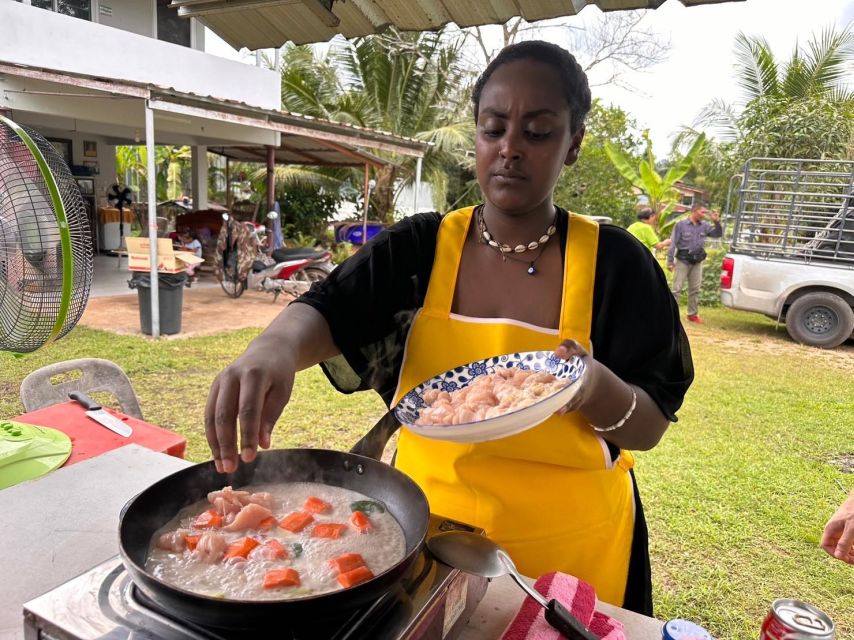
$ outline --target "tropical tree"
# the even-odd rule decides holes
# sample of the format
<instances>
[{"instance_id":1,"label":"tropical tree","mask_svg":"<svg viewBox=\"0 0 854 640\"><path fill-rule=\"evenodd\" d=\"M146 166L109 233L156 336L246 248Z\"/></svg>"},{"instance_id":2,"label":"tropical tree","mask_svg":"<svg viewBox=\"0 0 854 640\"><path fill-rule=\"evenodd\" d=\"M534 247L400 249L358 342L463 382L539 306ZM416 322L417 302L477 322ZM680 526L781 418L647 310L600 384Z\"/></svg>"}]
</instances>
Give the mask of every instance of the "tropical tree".
<instances>
[{"instance_id":1,"label":"tropical tree","mask_svg":"<svg viewBox=\"0 0 854 640\"><path fill-rule=\"evenodd\" d=\"M578 213L589 215L605 215L610 217L619 225L625 227L635 221L636 199L631 184L622 179L622 175L607 155L605 145L609 141L627 156L633 155L640 146L641 140L635 132L635 122L618 106L603 106L599 100L594 100L585 124L586 130L578 162L562 172L555 188L555 199L558 204Z\"/></svg>"},{"instance_id":2,"label":"tropical tree","mask_svg":"<svg viewBox=\"0 0 854 640\"><path fill-rule=\"evenodd\" d=\"M432 186L437 200L444 201L447 185L446 164L456 162L463 151L473 146L474 125L468 111L468 80L470 76L461 59L462 38L450 39L443 32L403 33L391 29L380 35L370 36L350 42L337 42L322 58L308 47L289 46L284 51L282 77L282 107L290 111L354 125L387 131L398 135L432 142L423 160L423 176ZM371 201L381 221L391 221L396 188L414 181L415 159L381 154L389 163L374 172L375 186Z\"/></svg>"},{"instance_id":3,"label":"tropical tree","mask_svg":"<svg viewBox=\"0 0 854 640\"><path fill-rule=\"evenodd\" d=\"M804 48L796 46L789 60L778 62L765 38L739 34L736 38L736 57L735 78L743 94L740 104L730 105L721 100L714 100L699 116L697 126L710 128L725 141L736 143L736 157L741 161L753 156L803 158L854 158L854 94L847 87L854 61L854 27L849 26L840 31L830 27L811 39Z\"/></svg>"},{"instance_id":4,"label":"tropical tree","mask_svg":"<svg viewBox=\"0 0 854 640\"><path fill-rule=\"evenodd\" d=\"M189 179L191 152L189 146L178 147L157 145L155 152L156 196L158 200L177 199L184 193L189 185ZM143 146L116 146L116 182L129 185L137 195L137 199L146 197L147 183L147 148Z\"/></svg>"},{"instance_id":5,"label":"tropical tree","mask_svg":"<svg viewBox=\"0 0 854 640\"><path fill-rule=\"evenodd\" d=\"M700 134L694 141L688 152L672 164L662 176L656 169L656 162L647 131L643 135L646 142L646 151L639 164L635 165L633 159L611 141L605 141L605 151L608 157L624 179L647 196L650 208L660 212L658 223L658 231L661 236L667 235L676 220L671 220L672 206L678 201L679 193L674 184L688 173L697 155L704 145L706 140L705 134Z\"/></svg>"}]
</instances>

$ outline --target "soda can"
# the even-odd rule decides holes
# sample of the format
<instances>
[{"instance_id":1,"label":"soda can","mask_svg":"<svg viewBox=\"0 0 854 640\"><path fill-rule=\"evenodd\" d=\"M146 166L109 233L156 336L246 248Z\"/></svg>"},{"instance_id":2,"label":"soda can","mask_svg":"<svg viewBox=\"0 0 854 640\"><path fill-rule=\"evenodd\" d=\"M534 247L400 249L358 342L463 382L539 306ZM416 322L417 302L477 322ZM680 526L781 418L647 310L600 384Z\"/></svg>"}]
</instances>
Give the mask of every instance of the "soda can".
<instances>
[{"instance_id":1,"label":"soda can","mask_svg":"<svg viewBox=\"0 0 854 640\"><path fill-rule=\"evenodd\" d=\"M662 629L662 640L713 640L711 635L705 629L694 623L683 619L674 619L667 621Z\"/></svg>"},{"instance_id":2,"label":"soda can","mask_svg":"<svg viewBox=\"0 0 854 640\"><path fill-rule=\"evenodd\" d=\"M832 619L818 608L798 600L788 599L778 599L773 602L762 626L760 640L834 640L836 636Z\"/></svg>"}]
</instances>

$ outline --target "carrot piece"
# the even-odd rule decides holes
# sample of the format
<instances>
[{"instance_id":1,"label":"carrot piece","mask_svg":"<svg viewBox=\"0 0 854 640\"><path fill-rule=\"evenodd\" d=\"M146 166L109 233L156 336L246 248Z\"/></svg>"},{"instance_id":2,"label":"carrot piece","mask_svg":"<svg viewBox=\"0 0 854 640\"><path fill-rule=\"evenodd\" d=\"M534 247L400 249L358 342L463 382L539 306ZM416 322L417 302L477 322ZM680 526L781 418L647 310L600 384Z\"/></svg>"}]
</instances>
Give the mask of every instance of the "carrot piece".
<instances>
[{"instance_id":1,"label":"carrot piece","mask_svg":"<svg viewBox=\"0 0 854 640\"><path fill-rule=\"evenodd\" d=\"M187 547L190 551L194 551L196 547L201 536L199 535L193 535L189 534L184 536L185 544L186 542Z\"/></svg>"},{"instance_id":2,"label":"carrot piece","mask_svg":"<svg viewBox=\"0 0 854 640\"><path fill-rule=\"evenodd\" d=\"M314 520L313 515L303 512L296 511L290 514L280 521L279 526L294 533L300 532Z\"/></svg>"},{"instance_id":3,"label":"carrot piece","mask_svg":"<svg viewBox=\"0 0 854 640\"><path fill-rule=\"evenodd\" d=\"M273 569L268 571L264 577L263 586L265 589L290 586L299 586L301 583L299 573L295 570L291 568Z\"/></svg>"},{"instance_id":4,"label":"carrot piece","mask_svg":"<svg viewBox=\"0 0 854 640\"><path fill-rule=\"evenodd\" d=\"M348 588L354 586L373 578L373 573L367 567L363 565L347 572L339 574L337 578L338 581L343 587Z\"/></svg>"},{"instance_id":5,"label":"carrot piece","mask_svg":"<svg viewBox=\"0 0 854 640\"><path fill-rule=\"evenodd\" d=\"M238 557L245 558L248 556L249 552L260 544L257 540L249 537L243 537L229 544L225 553L225 559Z\"/></svg>"},{"instance_id":6,"label":"carrot piece","mask_svg":"<svg viewBox=\"0 0 854 640\"><path fill-rule=\"evenodd\" d=\"M323 513L331 510L332 506L331 504L326 502L321 499L314 496L309 496L304 503L303 507L306 511L317 514L318 513Z\"/></svg>"},{"instance_id":7,"label":"carrot piece","mask_svg":"<svg viewBox=\"0 0 854 640\"><path fill-rule=\"evenodd\" d=\"M261 521L257 527L259 531L269 531L277 522L274 516L271 515Z\"/></svg>"},{"instance_id":8,"label":"carrot piece","mask_svg":"<svg viewBox=\"0 0 854 640\"><path fill-rule=\"evenodd\" d=\"M271 539L264 543L263 548L269 550L268 557L272 559L284 559L288 557L288 553L285 547L276 539Z\"/></svg>"},{"instance_id":9,"label":"carrot piece","mask_svg":"<svg viewBox=\"0 0 854 640\"><path fill-rule=\"evenodd\" d=\"M327 538L336 539L340 537L347 528L345 524L327 523L316 524L311 533L311 537L316 538Z\"/></svg>"},{"instance_id":10,"label":"carrot piece","mask_svg":"<svg viewBox=\"0 0 854 640\"><path fill-rule=\"evenodd\" d=\"M219 512L213 509L209 509L194 519L192 525L195 528L221 528L223 521L223 517Z\"/></svg>"},{"instance_id":11,"label":"carrot piece","mask_svg":"<svg viewBox=\"0 0 854 640\"><path fill-rule=\"evenodd\" d=\"M360 554L352 553L347 553L329 560L329 565L336 570L338 574L346 573L361 566L365 565L363 558Z\"/></svg>"},{"instance_id":12,"label":"carrot piece","mask_svg":"<svg viewBox=\"0 0 854 640\"><path fill-rule=\"evenodd\" d=\"M349 519L350 524L358 531L361 533L368 533L373 528L370 519L365 514L360 511L354 511Z\"/></svg>"}]
</instances>

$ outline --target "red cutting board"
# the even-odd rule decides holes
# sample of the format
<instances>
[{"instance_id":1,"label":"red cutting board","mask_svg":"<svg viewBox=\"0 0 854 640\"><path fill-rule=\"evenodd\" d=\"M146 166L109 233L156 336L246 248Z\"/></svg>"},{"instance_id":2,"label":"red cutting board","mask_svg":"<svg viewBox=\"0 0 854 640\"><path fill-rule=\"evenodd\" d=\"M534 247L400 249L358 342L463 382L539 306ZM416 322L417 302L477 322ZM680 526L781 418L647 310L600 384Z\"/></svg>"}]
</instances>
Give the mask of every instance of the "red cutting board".
<instances>
[{"instance_id":1,"label":"red cutting board","mask_svg":"<svg viewBox=\"0 0 854 640\"><path fill-rule=\"evenodd\" d=\"M20 422L53 428L68 434L72 443L71 455L63 466L67 466L129 444L135 444L180 458L184 457L186 446L186 439L181 435L143 421L109 409L105 409L132 427L133 431L132 435L126 438L107 429L87 416L84 408L75 402L69 401L17 416L11 419Z\"/></svg>"}]
</instances>

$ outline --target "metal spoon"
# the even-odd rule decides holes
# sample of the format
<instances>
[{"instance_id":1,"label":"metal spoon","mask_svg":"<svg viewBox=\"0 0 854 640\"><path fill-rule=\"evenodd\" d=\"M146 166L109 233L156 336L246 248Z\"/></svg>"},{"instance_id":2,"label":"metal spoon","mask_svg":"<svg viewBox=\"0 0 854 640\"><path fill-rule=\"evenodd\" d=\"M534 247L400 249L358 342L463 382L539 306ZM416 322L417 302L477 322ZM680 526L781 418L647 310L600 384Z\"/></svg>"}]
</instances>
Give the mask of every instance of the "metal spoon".
<instances>
[{"instance_id":1,"label":"metal spoon","mask_svg":"<svg viewBox=\"0 0 854 640\"><path fill-rule=\"evenodd\" d=\"M428 539L427 544L430 551L441 561L460 570L487 578L494 578L509 574L518 585L532 598L545 609L545 619L569 640L598 640L597 636L593 633L559 602L553 599L548 602L521 577L510 557L502 547L485 537L473 533L461 531L451 531L438 534Z\"/></svg>"}]
</instances>

